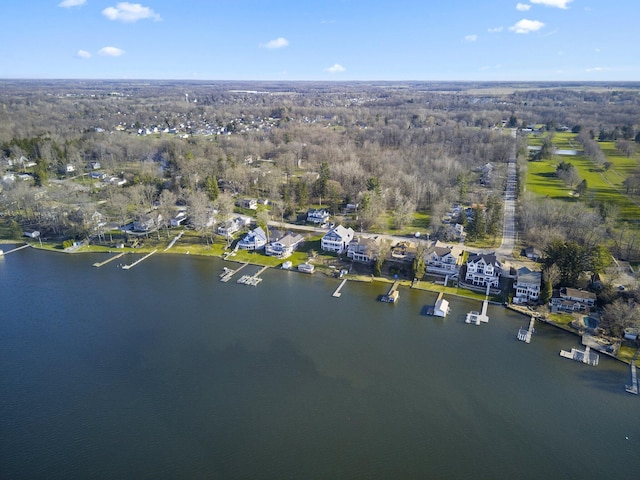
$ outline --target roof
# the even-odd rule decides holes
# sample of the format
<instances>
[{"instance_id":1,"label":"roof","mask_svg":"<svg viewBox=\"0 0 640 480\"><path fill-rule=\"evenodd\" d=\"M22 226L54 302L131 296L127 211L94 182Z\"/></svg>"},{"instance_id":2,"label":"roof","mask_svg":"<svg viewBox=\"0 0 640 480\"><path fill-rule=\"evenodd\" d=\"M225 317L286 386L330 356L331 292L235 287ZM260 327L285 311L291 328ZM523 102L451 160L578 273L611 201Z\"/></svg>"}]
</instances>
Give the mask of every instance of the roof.
<instances>
[{"instance_id":1,"label":"roof","mask_svg":"<svg viewBox=\"0 0 640 480\"><path fill-rule=\"evenodd\" d=\"M523 267L517 270L517 283L522 284L535 284L539 285L541 282L542 273L540 272L533 271L526 267Z\"/></svg>"},{"instance_id":2,"label":"roof","mask_svg":"<svg viewBox=\"0 0 640 480\"><path fill-rule=\"evenodd\" d=\"M482 260L485 264L489 265L494 265L499 264L496 257L495 253L489 254L479 253L481 254L473 254L469 256L468 261L470 263L477 263Z\"/></svg>"}]
</instances>

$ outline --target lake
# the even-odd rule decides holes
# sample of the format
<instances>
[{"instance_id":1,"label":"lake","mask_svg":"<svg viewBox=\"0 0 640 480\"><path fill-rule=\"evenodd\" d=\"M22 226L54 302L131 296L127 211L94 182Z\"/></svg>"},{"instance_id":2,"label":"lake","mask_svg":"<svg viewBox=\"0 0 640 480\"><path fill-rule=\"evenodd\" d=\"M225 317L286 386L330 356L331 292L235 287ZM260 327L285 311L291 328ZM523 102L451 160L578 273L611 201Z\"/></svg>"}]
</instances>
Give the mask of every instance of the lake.
<instances>
[{"instance_id":1,"label":"lake","mask_svg":"<svg viewBox=\"0 0 640 480\"><path fill-rule=\"evenodd\" d=\"M490 323L477 326L463 323L466 311L479 309L480 302L447 296L452 309L446 320L419 315L437 296L432 293L401 288L399 302L393 306L375 301L389 285L347 282L339 299L331 296L339 280L269 268L257 288L218 280L222 267L234 265L217 259L183 255L155 255L127 271L118 267L141 256L129 255L96 269L90 265L109 257L105 254L58 254L26 249L0 258L0 478L109 478L322 479L635 478L640 454L640 397L625 393L629 367L604 356L596 368L561 358L558 351L580 346L578 338L546 325L538 325L530 345L515 340L519 327L528 325L528 319L498 306L489 306ZM248 265L241 274L252 274L260 268Z\"/></svg>"}]
</instances>

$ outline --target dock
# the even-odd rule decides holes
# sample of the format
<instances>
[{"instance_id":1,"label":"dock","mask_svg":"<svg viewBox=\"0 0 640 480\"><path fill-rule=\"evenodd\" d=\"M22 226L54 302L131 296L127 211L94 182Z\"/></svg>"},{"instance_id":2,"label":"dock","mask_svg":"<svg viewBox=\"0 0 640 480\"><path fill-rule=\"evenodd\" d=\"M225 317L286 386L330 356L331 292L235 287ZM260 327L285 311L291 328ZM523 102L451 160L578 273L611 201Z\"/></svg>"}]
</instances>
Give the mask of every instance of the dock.
<instances>
[{"instance_id":1,"label":"dock","mask_svg":"<svg viewBox=\"0 0 640 480\"><path fill-rule=\"evenodd\" d=\"M94 267L99 268L109 263L114 260L122 257L125 253L126 252L120 252L120 253L114 256L109 258L106 260L102 262L97 262L92 265Z\"/></svg>"},{"instance_id":2,"label":"dock","mask_svg":"<svg viewBox=\"0 0 640 480\"><path fill-rule=\"evenodd\" d=\"M28 243L24 245L23 246L17 247L13 249L3 253L1 249L0 252L2 252L2 255L6 255L23 249L32 246Z\"/></svg>"},{"instance_id":3,"label":"dock","mask_svg":"<svg viewBox=\"0 0 640 480\"><path fill-rule=\"evenodd\" d=\"M127 270L132 268L143 261L155 254L158 250L156 249L151 252L138 260L131 264L122 266L122 269Z\"/></svg>"},{"instance_id":4,"label":"dock","mask_svg":"<svg viewBox=\"0 0 640 480\"><path fill-rule=\"evenodd\" d=\"M488 299L490 291L490 285L487 285L486 295L481 308L480 312L476 311L472 311L468 312L465 319L465 323L470 324L480 325L482 323L488 323L489 319L488 314L487 316Z\"/></svg>"},{"instance_id":5,"label":"dock","mask_svg":"<svg viewBox=\"0 0 640 480\"><path fill-rule=\"evenodd\" d=\"M398 299L399 295L398 288L400 281L396 280L393 284L385 296L384 294L380 299L380 301L387 303L396 303Z\"/></svg>"},{"instance_id":6,"label":"dock","mask_svg":"<svg viewBox=\"0 0 640 480\"><path fill-rule=\"evenodd\" d=\"M248 263L244 263L244 264L239 267L239 268L235 270L224 267L223 271L220 275L220 281L224 282L228 282L233 276L236 273L248 265Z\"/></svg>"},{"instance_id":7,"label":"dock","mask_svg":"<svg viewBox=\"0 0 640 480\"><path fill-rule=\"evenodd\" d=\"M257 286L263 279L258 276L263 273L269 267L265 266L255 274L253 276L247 275L242 276L240 279L238 279L237 283L242 284L253 286Z\"/></svg>"},{"instance_id":8,"label":"dock","mask_svg":"<svg viewBox=\"0 0 640 480\"><path fill-rule=\"evenodd\" d=\"M343 279L343 280L338 287L333 293L332 296L338 298L341 296L341 295L340 291L347 281L347 279Z\"/></svg>"},{"instance_id":9,"label":"dock","mask_svg":"<svg viewBox=\"0 0 640 480\"><path fill-rule=\"evenodd\" d=\"M627 392L633 394L638 395L639 391L639 387L637 377L635 360L632 360L631 363L630 367L631 371L631 383L630 385L626 385L625 388Z\"/></svg>"},{"instance_id":10,"label":"dock","mask_svg":"<svg viewBox=\"0 0 640 480\"><path fill-rule=\"evenodd\" d=\"M521 327L519 331L517 336L518 340L523 341L526 343L530 343L532 336L532 335L535 330L534 327L535 319L532 315L530 322L528 330Z\"/></svg>"},{"instance_id":11,"label":"dock","mask_svg":"<svg viewBox=\"0 0 640 480\"><path fill-rule=\"evenodd\" d=\"M597 366L599 362L599 354L595 353L592 353L589 346L587 346L584 351L573 348L569 351L561 350L560 355L561 357L570 359L575 361L593 366Z\"/></svg>"}]
</instances>

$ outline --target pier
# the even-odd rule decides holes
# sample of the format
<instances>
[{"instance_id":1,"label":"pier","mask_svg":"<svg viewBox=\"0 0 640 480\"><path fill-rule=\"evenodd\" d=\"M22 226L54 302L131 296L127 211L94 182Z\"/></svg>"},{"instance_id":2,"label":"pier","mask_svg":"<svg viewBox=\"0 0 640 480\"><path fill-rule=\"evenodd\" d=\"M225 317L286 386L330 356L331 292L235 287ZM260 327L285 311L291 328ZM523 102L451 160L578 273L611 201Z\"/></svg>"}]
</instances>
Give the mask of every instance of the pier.
<instances>
[{"instance_id":1,"label":"pier","mask_svg":"<svg viewBox=\"0 0 640 480\"><path fill-rule=\"evenodd\" d=\"M523 341L526 343L530 343L534 329L535 318L532 316L530 320L530 322L528 330L524 329L525 328L520 328L517 336L518 340Z\"/></svg>"},{"instance_id":2,"label":"pier","mask_svg":"<svg viewBox=\"0 0 640 480\"><path fill-rule=\"evenodd\" d=\"M347 281L347 279L343 279L343 280L338 287L333 293L332 296L338 298L341 296L341 295L340 291Z\"/></svg>"},{"instance_id":3,"label":"pier","mask_svg":"<svg viewBox=\"0 0 640 480\"><path fill-rule=\"evenodd\" d=\"M490 291L490 285L487 285L485 299L483 302L482 307L480 312L476 311L472 311L468 312L465 319L465 323L479 325L482 323L488 323L489 319L488 315L486 314L488 305L488 299Z\"/></svg>"},{"instance_id":4,"label":"pier","mask_svg":"<svg viewBox=\"0 0 640 480\"><path fill-rule=\"evenodd\" d=\"M380 299L380 301L387 303L393 303L397 302L399 295L398 288L400 281L396 280L393 284L385 296L384 294Z\"/></svg>"},{"instance_id":5,"label":"pier","mask_svg":"<svg viewBox=\"0 0 640 480\"><path fill-rule=\"evenodd\" d=\"M92 265L94 267L99 268L106 264L107 264L114 260L122 257L125 253L126 252L120 252L120 253L112 257L111 257L106 260L102 262L97 262Z\"/></svg>"},{"instance_id":6,"label":"pier","mask_svg":"<svg viewBox=\"0 0 640 480\"><path fill-rule=\"evenodd\" d=\"M232 278L234 274L238 272L242 269L248 265L248 263L245 263L242 265L237 269L236 270L230 269L226 267L220 275L220 280L223 282L227 282Z\"/></svg>"},{"instance_id":7,"label":"pier","mask_svg":"<svg viewBox=\"0 0 640 480\"><path fill-rule=\"evenodd\" d=\"M242 284L253 286L257 286L263 279L258 276L265 271L265 270L270 267L266 266L265 266L255 274L253 276L247 275L242 276L240 279L238 279L237 283Z\"/></svg>"},{"instance_id":8,"label":"pier","mask_svg":"<svg viewBox=\"0 0 640 480\"><path fill-rule=\"evenodd\" d=\"M590 352L590 346L587 346L584 351L579 350L573 347L570 352L563 350L560 351L560 357L567 358L579 362L593 366L597 366L599 362L599 354Z\"/></svg>"},{"instance_id":9,"label":"pier","mask_svg":"<svg viewBox=\"0 0 640 480\"><path fill-rule=\"evenodd\" d=\"M143 261L150 257L158 251L157 249L156 249L151 252L138 260L131 264L122 266L122 270L123 269L127 270L132 268Z\"/></svg>"},{"instance_id":10,"label":"pier","mask_svg":"<svg viewBox=\"0 0 640 480\"><path fill-rule=\"evenodd\" d=\"M3 253L1 249L0 252L2 252L0 255L6 255L23 249L32 246L28 243L24 245L13 249Z\"/></svg>"},{"instance_id":11,"label":"pier","mask_svg":"<svg viewBox=\"0 0 640 480\"><path fill-rule=\"evenodd\" d=\"M631 376L631 384L625 386L626 392L633 394L638 395L640 386L637 379L636 366L636 361L640 353L640 349L638 349L630 364Z\"/></svg>"}]
</instances>

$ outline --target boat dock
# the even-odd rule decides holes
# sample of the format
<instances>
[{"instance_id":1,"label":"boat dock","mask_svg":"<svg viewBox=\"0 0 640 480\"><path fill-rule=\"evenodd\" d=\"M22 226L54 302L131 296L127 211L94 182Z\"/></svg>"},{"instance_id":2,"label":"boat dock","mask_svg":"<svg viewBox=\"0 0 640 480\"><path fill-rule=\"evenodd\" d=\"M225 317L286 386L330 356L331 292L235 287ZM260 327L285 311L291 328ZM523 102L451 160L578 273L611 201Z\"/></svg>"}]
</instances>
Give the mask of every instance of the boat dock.
<instances>
[{"instance_id":1,"label":"boat dock","mask_svg":"<svg viewBox=\"0 0 640 480\"><path fill-rule=\"evenodd\" d=\"M1 249L0 252L2 252L2 255L6 255L23 249L32 246L28 243L24 245L13 249L3 253Z\"/></svg>"},{"instance_id":2,"label":"boat dock","mask_svg":"<svg viewBox=\"0 0 640 480\"><path fill-rule=\"evenodd\" d=\"M340 291L347 281L347 279L343 279L343 280L338 287L333 293L332 296L338 298L342 295L341 294Z\"/></svg>"},{"instance_id":3,"label":"boat dock","mask_svg":"<svg viewBox=\"0 0 640 480\"><path fill-rule=\"evenodd\" d=\"M238 279L237 283L242 284L253 286L257 286L263 279L258 276L265 271L265 270L270 267L266 266L262 268L262 269L252 276L248 275L245 275Z\"/></svg>"},{"instance_id":4,"label":"boat dock","mask_svg":"<svg viewBox=\"0 0 640 480\"><path fill-rule=\"evenodd\" d=\"M638 395L639 391L639 387L637 377L635 360L632 360L631 363L630 367L631 371L631 384L625 386L626 391L633 394Z\"/></svg>"},{"instance_id":5,"label":"boat dock","mask_svg":"<svg viewBox=\"0 0 640 480\"><path fill-rule=\"evenodd\" d=\"M579 350L573 347L570 352L563 350L560 351L560 357L566 358L586 364L593 366L597 366L599 362L599 354L595 353L592 353L590 348L591 347L587 346L584 351Z\"/></svg>"},{"instance_id":6,"label":"boat dock","mask_svg":"<svg viewBox=\"0 0 640 480\"><path fill-rule=\"evenodd\" d=\"M227 282L232 278L234 274L240 271L240 270L248 265L248 263L244 263L244 264L239 267L239 268L235 270L224 267L223 271L220 275L220 280L223 282Z\"/></svg>"},{"instance_id":7,"label":"boat dock","mask_svg":"<svg viewBox=\"0 0 640 480\"><path fill-rule=\"evenodd\" d=\"M534 329L535 318L532 316L530 320L530 322L528 330L521 327L519 331L517 336L518 340L523 341L526 343L530 343Z\"/></svg>"},{"instance_id":8,"label":"boat dock","mask_svg":"<svg viewBox=\"0 0 640 480\"><path fill-rule=\"evenodd\" d=\"M120 253L114 256L109 258L106 260L102 262L97 262L92 265L94 267L95 267L99 268L108 263L114 260L122 257L125 253L126 252L120 252Z\"/></svg>"},{"instance_id":9,"label":"boat dock","mask_svg":"<svg viewBox=\"0 0 640 480\"><path fill-rule=\"evenodd\" d=\"M486 314L488 305L488 298L490 290L490 285L487 285L486 295L480 312L476 311L472 311L468 312L465 319L465 323L479 325L482 323L488 323L489 319L488 315Z\"/></svg>"},{"instance_id":10,"label":"boat dock","mask_svg":"<svg viewBox=\"0 0 640 480\"><path fill-rule=\"evenodd\" d=\"M122 266L122 270L123 269L127 270L132 268L143 261L155 254L158 250L156 249L151 252L138 260L131 264Z\"/></svg>"},{"instance_id":11,"label":"boat dock","mask_svg":"<svg viewBox=\"0 0 640 480\"><path fill-rule=\"evenodd\" d=\"M399 295L398 288L400 281L396 280L393 284L385 296L384 294L380 299L380 301L387 303L393 303L397 302Z\"/></svg>"}]
</instances>

